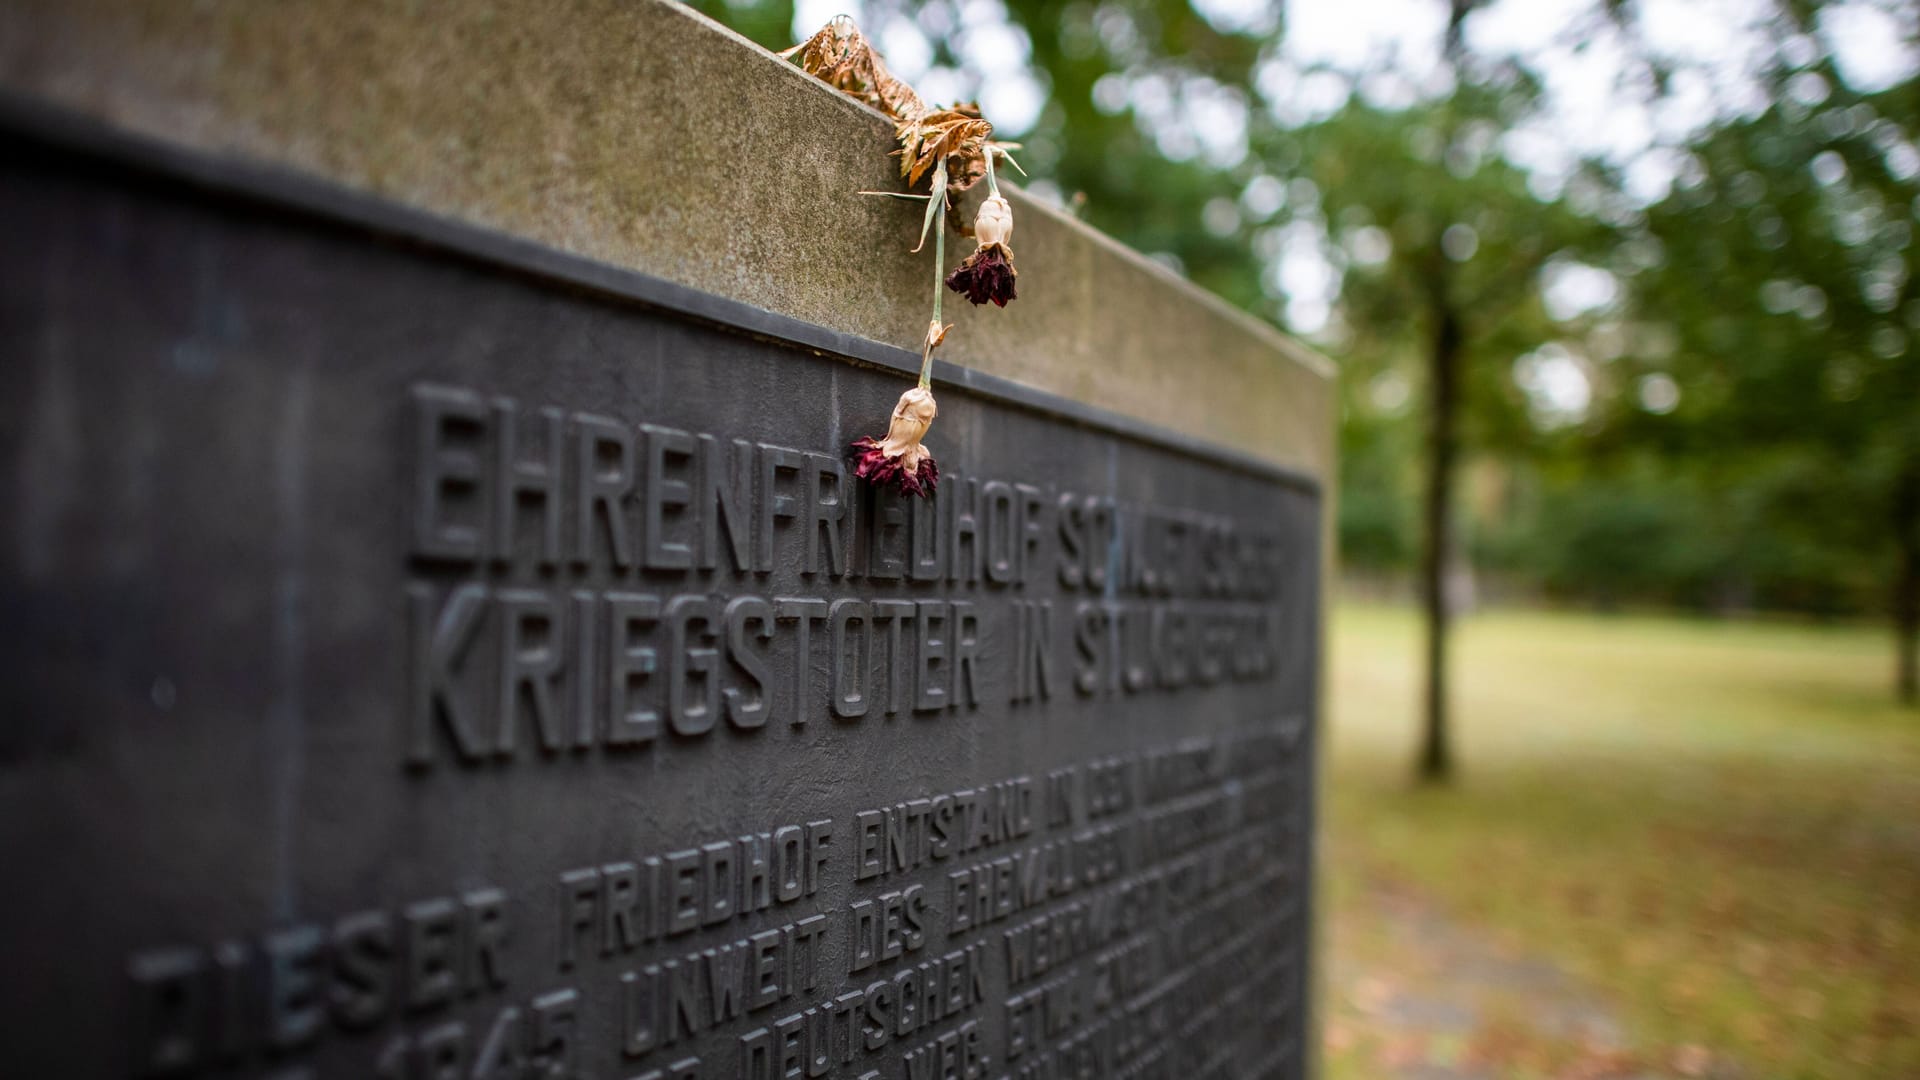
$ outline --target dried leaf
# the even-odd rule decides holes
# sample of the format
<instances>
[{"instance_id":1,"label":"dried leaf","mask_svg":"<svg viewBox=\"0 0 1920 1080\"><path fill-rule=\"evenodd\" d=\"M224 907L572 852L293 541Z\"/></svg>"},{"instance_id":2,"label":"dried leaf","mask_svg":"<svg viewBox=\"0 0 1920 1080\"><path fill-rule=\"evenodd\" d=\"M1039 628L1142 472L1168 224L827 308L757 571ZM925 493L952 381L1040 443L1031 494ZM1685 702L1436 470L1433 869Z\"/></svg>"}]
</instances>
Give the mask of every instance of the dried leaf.
<instances>
[{"instance_id":1,"label":"dried leaf","mask_svg":"<svg viewBox=\"0 0 1920 1080\"><path fill-rule=\"evenodd\" d=\"M897 124L896 133L902 144L902 175L914 186L941 158L949 159L949 185L956 190L965 190L985 174L985 143L992 133L992 125L980 117L977 106L961 106L953 109L939 110Z\"/></svg>"},{"instance_id":2,"label":"dried leaf","mask_svg":"<svg viewBox=\"0 0 1920 1080\"><path fill-rule=\"evenodd\" d=\"M889 72L878 52L873 49L851 18L843 15L833 19L808 40L778 54L784 59L796 58L800 68L844 93L885 113L898 124L926 112L926 107L912 88Z\"/></svg>"}]
</instances>

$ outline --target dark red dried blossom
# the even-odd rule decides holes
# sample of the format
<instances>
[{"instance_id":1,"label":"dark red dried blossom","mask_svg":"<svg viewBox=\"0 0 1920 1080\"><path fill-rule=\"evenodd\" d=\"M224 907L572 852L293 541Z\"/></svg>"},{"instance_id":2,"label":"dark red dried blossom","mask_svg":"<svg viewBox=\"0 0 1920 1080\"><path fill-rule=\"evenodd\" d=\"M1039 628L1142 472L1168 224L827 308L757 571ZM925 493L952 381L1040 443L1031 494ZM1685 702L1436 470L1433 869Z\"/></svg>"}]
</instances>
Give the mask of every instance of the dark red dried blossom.
<instances>
[{"instance_id":1,"label":"dark red dried blossom","mask_svg":"<svg viewBox=\"0 0 1920 1080\"><path fill-rule=\"evenodd\" d=\"M1015 271L1011 250L1004 244L992 243L983 245L959 265L945 280L949 288L966 296L972 304L978 305L991 301L1002 308L1010 301L1016 299Z\"/></svg>"},{"instance_id":2,"label":"dark red dried blossom","mask_svg":"<svg viewBox=\"0 0 1920 1080\"><path fill-rule=\"evenodd\" d=\"M902 393L890 418L888 433L884 439L864 438L855 441L850 448L856 476L878 486L892 486L903 494L931 497L937 484L938 470L931 452L921 443L937 414L937 404L929 387L917 386ZM936 346L948 328L936 322L929 327L928 348Z\"/></svg>"},{"instance_id":3,"label":"dark red dried blossom","mask_svg":"<svg viewBox=\"0 0 1920 1080\"><path fill-rule=\"evenodd\" d=\"M904 495L931 497L939 481L937 464L930 453L922 454L914 468L905 466L907 455L887 456L880 440L864 436L850 446L856 476L878 486L891 486Z\"/></svg>"}]
</instances>

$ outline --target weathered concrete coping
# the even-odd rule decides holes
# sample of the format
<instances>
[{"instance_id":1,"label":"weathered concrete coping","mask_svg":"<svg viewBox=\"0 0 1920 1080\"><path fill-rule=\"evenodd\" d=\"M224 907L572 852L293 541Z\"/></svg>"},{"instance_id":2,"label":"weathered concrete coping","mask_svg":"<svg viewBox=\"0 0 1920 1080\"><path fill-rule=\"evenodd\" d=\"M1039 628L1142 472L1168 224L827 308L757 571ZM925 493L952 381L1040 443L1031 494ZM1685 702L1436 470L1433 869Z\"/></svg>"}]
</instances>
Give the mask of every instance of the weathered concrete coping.
<instances>
[{"instance_id":1,"label":"weathered concrete coping","mask_svg":"<svg viewBox=\"0 0 1920 1080\"><path fill-rule=\"evenodd\" d=\"M148 3L137 0L17 0L0 8L0 91L91 117L116 129L227 157L284 167L570 253L624 267L842 333L915 349L927 322L931 269L925 255L910 255L921 213L915 203L856 197L858 189L897 189L890 123L714 23L668 0L496 0L456 4L367 4L344 0L262 4L248 0ZM1329 364L1294 342L1089 228L1013 192L1021 298L1005 310L946 306L956 327L942 357L958 364L1218 444L1327 480L1330 476L1336 414Z\"/></svg>"}]
</instances>

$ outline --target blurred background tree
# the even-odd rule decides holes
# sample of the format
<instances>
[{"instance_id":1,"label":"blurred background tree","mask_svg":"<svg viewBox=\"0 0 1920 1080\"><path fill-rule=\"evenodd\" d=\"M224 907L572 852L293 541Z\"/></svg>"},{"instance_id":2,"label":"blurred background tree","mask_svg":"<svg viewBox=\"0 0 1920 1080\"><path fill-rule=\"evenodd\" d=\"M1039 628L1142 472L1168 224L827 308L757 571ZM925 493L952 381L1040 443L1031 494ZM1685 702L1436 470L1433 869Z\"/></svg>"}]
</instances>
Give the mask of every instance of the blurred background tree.
<instances>
[{"instance_id":1,"label":"blurred background tree","mask_svg":"<svg viewBox=\"0 0 1920 1080\"><path fill-rule=\"evenodd\" d=\"M1416 774L1427 781L1444 781L1452 772L1447 683L1448 628L1464 581L1456 520L1456 469L1466 447L1524 455L1535 432L1507 381L1512 359L1556 338L1559 330L1545 309L1541 276L1555 262L1574 264L1608 247L1609 229L1556 198L1535 196L1523 172L1498 154L1499 137L1540 107L1538 86L1529 73L1512 65L1478 63L1466 53L1462 32L1471 0L1451 0L1441 74L1453 90L1400 108L1382 108L1356 96L1323 120L1269 135L1297 151L1297 171L1317 194L1317 222L1326 260L1336 268L1345 378L1376 383L1384 373L1413 369L1425 391L1424 475L1418 566L1419 590L1425 623L1423 719Z\"/></svg>"},{"instance_id":2,"label":"blurred background tree","mask_svg":"<svg viewBox=\"0 0 1920 1080\"><path fill-rule=\"evenodd\" d=\"M1884 607L1896 628L1896 693L1910 704L1916 695L1916 625L1920 623L1920 360L1911 341L1920 313L1914 278L1920 87L1909 82L1875 94L1851 90L1830 52L1808 47L1823 4L1793 3L1778 13L1785 34L1765 73L1771 103L1764 110L1706 131L1691 147L1675 190L1648 210L1641 232L1661 256L1633 278L1636 317L1659 330L1660 350L1624 357L1618 379L1673 404L1644 419L1616 409L1612 437L1617 446L1653 449L1682 469L1712 478L1698 493L1727 528L1712 593L1738 605L1829 613Z\"/></svg>"},{"instance_id":3,"label":"blurred background tree","mask_svg":"<svg viewBox=\"0 0 1920 1080\"><path fill-rule=\"evenodd\" d=\"M885 0L840 4L703 0L697 6L772 49L791 43L845 7L930 100L980 99L1003 137L1024 141L1030 189L1239 305L1310 339L1342 364L1341 546L1348 574L1364 588L1417 591L1429 613L1421 775L1447 773L1445 629L1449 615L1485 595L1613 610L1652 605L1708 613L1891 617L1896 627L1896 692L1913 701L1920 592L1920 300L1913 287L1913 225L1920 208L1920 86L1912 72L1920 19L1895 0L1760 0L1741 16L1630 0L1406 0L1363 6L1233 0ZM1863 42L1907 60L1890 72L1851 72L1843 45Z\"/></svg>"}]
</instances>

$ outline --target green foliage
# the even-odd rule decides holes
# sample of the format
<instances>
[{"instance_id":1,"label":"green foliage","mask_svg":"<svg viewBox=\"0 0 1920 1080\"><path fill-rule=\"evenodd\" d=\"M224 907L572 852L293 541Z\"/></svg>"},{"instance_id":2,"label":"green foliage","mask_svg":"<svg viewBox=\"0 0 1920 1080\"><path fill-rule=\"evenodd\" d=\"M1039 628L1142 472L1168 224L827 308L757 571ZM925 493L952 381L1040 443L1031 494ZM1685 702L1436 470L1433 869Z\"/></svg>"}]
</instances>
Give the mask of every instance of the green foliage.
<instances>
[{"instance_id":1,"label":"green foliage","mask_svg":"<svg viewBox=\"0 0 1920 1080\"><path fill-rule=\"evenodd\" d=\"M1544 501L1530 561L1537 567L1547 588L1565 594L1585 595L1604 607L1628 598L1656 595L1663 590L1674 590L1678 600L1688 591L1704 591L1717 564L1715 546L1696 526L1696 503L1691 492L1664 490L1658 484L1596 483L1556 491Z\"/></svg>"},{"instance_id":2,"label":"green foliage","mask_svg":"<svg viewBox=\"0 0 1920 1080\"><path fill-rule=\"evenodd\" d=\"M1341 474L1338 527L1341 540L1341 559L1347 566L1361 570L1388 571L1401 569L1410 564L1417 550L1412 487L1405 465L1410 457L1407 426L1393 418L1382 419L1349 407L1341 431Z\"/></svg>"},{"instance_id":3,"label":"green foliage","mask_svg":"<svg viewBox=\"0 0 1920 1080\"><path fill-rule=\"evenodd\" d=\"M1628 371L1669 372L1686 393L1657 436L1691 464L1754 459L1735 473L1742 516L1774 541L1751 561L1761 602L1813 608L1879 606L1892 570L1895 477L1920 461L1920 358L1911 341L1920 306L1914 294L1913 211L1920 187L1907 156L1920 124L1920 102L1910 85L1873 96L1851 93L1827 58L1776 73L1782 96L1762 114L1712 131L1695 149L1689 182L1648 212L1646 231L1665 256L1635 281L1639 312L1667 328L1671 354L1627 357ZM1882 582L1878 597L1857 587L1861 576Z\"/></svg>"},{"instance_id":4,"label":"green foliage","mask_svg":"<svg viewBox=\"0 0 1920 1080\"><path fill-rule=\"evenodd\" d=\"M691 7L772 51L780 51L796 43L793 25L795 14L793 0L686 0Z\"/></svg>"}]
</instances>

